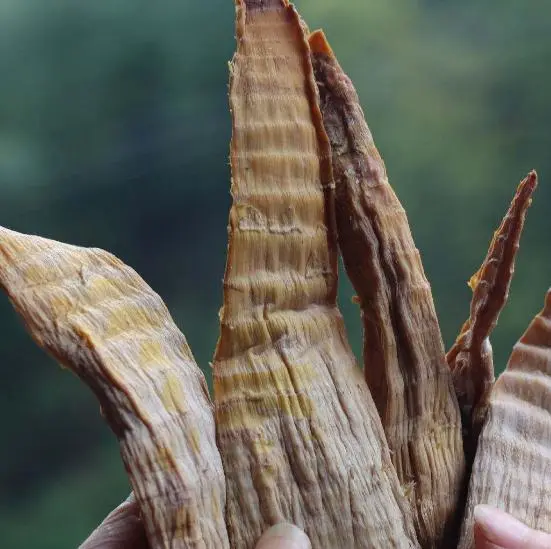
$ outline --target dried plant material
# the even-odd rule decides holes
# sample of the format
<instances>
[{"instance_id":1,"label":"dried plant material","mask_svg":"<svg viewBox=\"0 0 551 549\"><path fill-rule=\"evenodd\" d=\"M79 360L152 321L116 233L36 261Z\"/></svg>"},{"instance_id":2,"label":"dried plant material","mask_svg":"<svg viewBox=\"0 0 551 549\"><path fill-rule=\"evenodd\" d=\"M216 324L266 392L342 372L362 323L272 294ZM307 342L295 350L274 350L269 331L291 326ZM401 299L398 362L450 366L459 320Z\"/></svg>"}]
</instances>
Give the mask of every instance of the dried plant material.
<instances>
[{"instance_id":1,"label":"dried plant material","mask_svg":"<svg viewBox=\"0 0 551 549\"><path fill-rule=\"evenodd\" d=\"M452 370L454 384L463 420L464 444L468 467L473 462L477 440L483 424L494 379L493 353L489 338L497 322L499 314L507 301L510 285L514 271L514 263L524 223L526 212L531 202L531 196L537 185L537 175L533 170L520 184L505 217L494 235L485 259L480 268L470 279L469 285L473 292L469 319L465 322L455 343L446 356L449 365Z\"/></svg>"},{"instance_id":2,"label":"dried plant material","mask_svg":"<svg viewBox=\"0 0 551 549\"><path fill-rule=\"evenodd\" d=\"M7 293L37 343L74 372L93 390L101 404L104 416L119 440L122 457L143 515L151 549L228 548L229 544L224 520L225 488L222 465L216 445L213 412L204 378L196 364L184 337L176 327L160 297L130 268L104 250L81 248L0 228L0 285Z\"/></svg>"},{"instance_id":3,"label":"dried plant material","mask_svg":"<svg viewBox=\"0 0 551 549\"><path fill-rule=\"evenodd\" d=\"M479 441L470 481L468 499L459 549L470 549L474 548L473 531L473 511L476 504L485 503L499 508L511 514L534 529L551 533L551 289L547 294L543 311L535 318L514 348L505 371L499 377L492 390L485 423Z\"/></svg>"},{"instance_id":4,"label":"dried plant material","mask_svg":"<svg viewBox=\"0 0 551 549\"><path fill-rule=\"evenodd\" d=\"M464 468L460 415L445 354L430 288L424 273L419 253L414 244L404 210L388 182L384 164L375 146L351 81L343 72L322 33L317 31L310 39L315 75L319 88L323 122L331 144L336 188L336 215L339 243L347 272L359 297L364 328L364 366L366 378L378 408L400 481L410 498L419 542L424 547L449 547L455 526L458 498L463 480Z\"/></svg>"},{"instance_id":5,"label":"dried plant material","mask_svg":"<svg viewBox=\"0 0 551 549\"><path fill-rule=\"evenodd\" d=\"M214 411L203 376L162 300L135 272L111 254L0 229L0 283L37 343L78 375L96 394L106 419L119 440L122 457L141 508L151 549L253 549L264 531L277 522L292 522L306 531L313 549L446 549L456 546L467 488L460 411L465 415L467 463L470 468L479 429L485 420L472 470L459 549L473 549L473 507L480 502L499 506L531 526L551 533L551 289L544 308L515 347L507 368L492 389L493 369L489 335L507 298L522 226L537 180L533 171L520 185L480 270L472 278L471 315L446 358L430 289L404 211L387 178L385 166L375 146L354 89L321 32L310 35L289 0L236 0L237 51L231 64L230 97L233 125L231 155L233 204L229 215L229 240L220 335L213 362L215 398ZM364 376L355 361L336 302L338 244L361 307L364 330Z\"/></svg>"},{"instance_id":6,"label":"dried plant material","mask_svg":"<svg viewBox=\"0 0 551 549\"><path fill-rule=\"evenodd\" d=\"M230 100L233 122L231 153L233 206L230 213L228 258L224 282L224 304L221 314L221 333L213 362L217 435L227 482L227 523L232 549L252 549L266 527L284 520L305 528L314 549L417 547L412 521L389 455L377 411L347 342L342 317L336 306L337 278L337 248L332 223L332 180L329 145L322 124L308 48L301 21L293 7L283 0L237 2L237 51L231 66Z\"/></svg>"}]
</instances>

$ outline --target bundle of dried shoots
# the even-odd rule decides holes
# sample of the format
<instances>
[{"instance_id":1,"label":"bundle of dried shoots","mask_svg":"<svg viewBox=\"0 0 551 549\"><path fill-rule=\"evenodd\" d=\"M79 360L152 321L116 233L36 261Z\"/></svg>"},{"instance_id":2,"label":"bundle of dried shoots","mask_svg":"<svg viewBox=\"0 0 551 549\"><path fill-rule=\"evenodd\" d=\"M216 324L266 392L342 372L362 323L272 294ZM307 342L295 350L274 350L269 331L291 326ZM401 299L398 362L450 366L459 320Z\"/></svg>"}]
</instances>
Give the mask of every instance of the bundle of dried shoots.
<instances>
[{"instance_id":1,"label":"bundle of dried shoots","mask_svg":"<svg viewBox=\"0 0 551 549\"><path fill-rule=\"evenodd\" d=\"M80 376L98 396L105 418L120 441L122 457L142 512L151 549L217 548L252 549L265 528L282 520L304 527L315 549L453 547L455 523L463 515L462 495L466 482L459 408L443 346L429 286L403 210L387 180L384 165L374 145L355 92L321 34L314 34L308 44L306 27L287 0L237 0L237 51L231 65L230 103L233 122L231 153L233 207L231 211L220 337L214 357L214 409L210 401L203 376L162 301L134 271L106 252L73 246L0 228L0 282L37 343ZM536 182L532 173L521 186L474 282L472 313L448 356L465 420L466 445L474 445L489 401L488 414L472 474L461 547L470 547L474 502L507 500L506 508L533 525L550 531L551 420L550 353L551 299L514 351L510 364L488 399L493 373L487 338L505 301L525 211ZM337 304L337 241L363 310L365 379L353 358Z\"/></svg>"}]
</instances>

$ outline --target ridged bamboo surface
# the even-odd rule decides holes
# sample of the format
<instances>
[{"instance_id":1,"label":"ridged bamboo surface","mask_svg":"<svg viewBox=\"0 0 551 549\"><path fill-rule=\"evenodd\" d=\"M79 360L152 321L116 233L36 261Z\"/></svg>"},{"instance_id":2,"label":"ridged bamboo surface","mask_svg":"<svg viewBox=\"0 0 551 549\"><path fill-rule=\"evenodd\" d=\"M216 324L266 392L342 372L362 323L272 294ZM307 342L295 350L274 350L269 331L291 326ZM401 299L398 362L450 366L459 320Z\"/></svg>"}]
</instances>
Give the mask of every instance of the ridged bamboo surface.
<instances>
[{"instance_id":1,"label":"ridged bamboo surface","mask_svg":"<svg viewBox=\"0 0 551 549\"><path fill-rule=\"evenodd\" d=\"M137 273L112 255L102 250L81 248L0 228L0 287L4 289L35 341L61 363L79 376L96 393L104 416L119 440L122 457L143 516L151 549L202 549L229 546L225 523L225 484L220 456L216 447L213 411L204 377L194 360L185 338L174 324L165 305Z\"/></svg>"},{"instance_id":2,"label":"ridged bamboo surface","mask_svg":"<svg viewBox=\"0 0 551 549\"><path fill-rule=\"evenodd\" d=\"M370 389L378 408L397 473L413 509L416 531L421 546L426 548L449 547L453 540L460 490L463 483L464 465L460 416L429 284L425 276L419 252L415 246L404 210L388 181L384 163L376 148L352 83L344 73L322 33L317 31L310 38L315 74L319 86L324 126L331 142L336 188L336 217L340 247L347 272L358 295L364 328L364 371Z\"/></svg>"},{"instance_id":3,"label":"ridged bamboo surface","mask_svg":"<svg viewBox=\"0 0 551 549\"><path fill-rule=\"evenodd\" d=\"M214 385L218 443L224 464L227 486L227 524L233 549L252 549L263 531L275 522L290 521L305 529L314 549L416 547L411 518L389 456L377 411L348 344L342 318L336 306L337 272L337 248L332 219L332 181L330 149L321 120L307 42L298 14L285 1L237 2L237 52L231 64L230 103L233 121L231 152L233 206L230 213L228 259L224 283L224 304L221 314L221 333L214 361Z\"/></svg>"},{"instance_id":4,"label":"ridged bamboo surface","mask_svg":"<svg viewBox=\"0 0 551 549\"><path fill-rule=\"evenodd\" d=\"M551 533L551 289L546 296L544 309L537 315L514 348L505 371L499 377L492 390L486 420L479 441L471 478L463 528L459 549L474 549L473 528L473 507L479 503L489 504L504 510L535 529Z\"/></svg>"}]
</instances>

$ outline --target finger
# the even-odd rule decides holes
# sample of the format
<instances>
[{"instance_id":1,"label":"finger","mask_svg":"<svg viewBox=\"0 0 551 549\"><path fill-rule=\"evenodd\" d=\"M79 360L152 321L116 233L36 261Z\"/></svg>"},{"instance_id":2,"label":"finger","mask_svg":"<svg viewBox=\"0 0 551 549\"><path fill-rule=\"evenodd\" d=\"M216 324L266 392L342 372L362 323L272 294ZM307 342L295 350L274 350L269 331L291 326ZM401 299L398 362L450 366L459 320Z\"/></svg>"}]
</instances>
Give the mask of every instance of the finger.
<instances>
[{"instance_id":1,"label":"finger","mask_svg":"<svg viewBox=\"0 0 551 549\"><path fill-rule=\"evenodd\" d=\"M293 525L286 523L282 523L273 526L265 532L258 542L255 549L311 549L310 541L306 534L299 528Z\"/></svg>"},{"instance_id":2,"label":"finger","mask_svg":"<svg viewBox=\"0 0 551 549\"><path fill-rule=\"evenodd\" d=\"M110 513L100 525L80 547L79 549L147 549L148 545L143 524L139 514L139 508L132 495L127 500Z\"/></svg>"},{"instance_id":3,"label":"finger","mask_svg":"<svg viewBox=\"0 0 551 549\"><path fill-rule=\"evenodd\" d=\"M479 505L474 509L475 523L475 545L476 549L551 549L551 535L533 530L510 515L498 509L485 505Z\"/></svg>"}]
</instances>

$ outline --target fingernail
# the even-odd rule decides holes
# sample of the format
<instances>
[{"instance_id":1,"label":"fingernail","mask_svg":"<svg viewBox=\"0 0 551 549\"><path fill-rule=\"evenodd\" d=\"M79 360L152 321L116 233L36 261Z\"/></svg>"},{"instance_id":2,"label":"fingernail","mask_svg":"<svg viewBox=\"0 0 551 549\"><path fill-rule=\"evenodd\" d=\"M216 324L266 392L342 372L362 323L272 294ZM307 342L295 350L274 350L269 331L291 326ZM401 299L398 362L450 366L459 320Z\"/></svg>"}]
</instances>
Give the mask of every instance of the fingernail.
<instances>
[{"instance_id":1,"label":"fingernail","mask_svg":"<svg viewBox=\"0 0 551 549\"><path fill-rule=\"evenodd\" d=\"M273 526L266 531L260 539L256 546L256 549L310 549L311 545L308 537L301 529L291 524L285 523L281 523Z\"/></svg>"},{"instance_id":2,"label":"fingernail","mask_svg":"<svg viewBox=\"0 0 551 549\"><path fill-rule=\"evenodd\" d=\"M474 510L474 518L478 526L482 531L487 541L505 549L511 548L520 547L530 533L530 529L524 524L505 512L488 505L477 505Z\"/></svg>"},{"instance_id":3,"label":"fingernail","mask_svg":"<svg viewBox=\"0 0 551 549\"><path fill-rule=\"evenodd\" d=\"M136 502L136 498L134 492L131 492L128 497L125 501L124 503L134 503Z\"/></svg>"}]
</instances>

